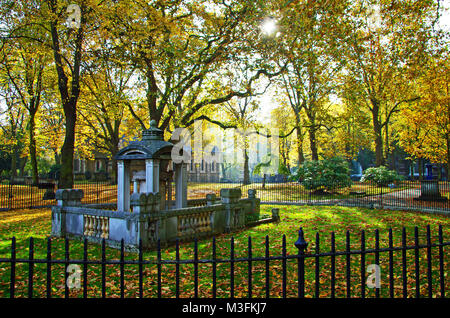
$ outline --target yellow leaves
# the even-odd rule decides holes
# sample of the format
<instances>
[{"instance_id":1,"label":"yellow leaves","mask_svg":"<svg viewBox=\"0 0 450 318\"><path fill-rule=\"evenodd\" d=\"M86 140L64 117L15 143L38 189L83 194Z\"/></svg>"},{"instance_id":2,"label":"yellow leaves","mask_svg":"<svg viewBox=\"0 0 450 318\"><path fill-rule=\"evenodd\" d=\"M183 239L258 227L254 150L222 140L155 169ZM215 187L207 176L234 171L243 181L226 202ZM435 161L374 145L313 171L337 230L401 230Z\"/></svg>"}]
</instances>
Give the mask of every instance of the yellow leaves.
<instances>
[{"instance_id":1,"label":"yellow leaves","mask_svg":"<svg viewBox=\"0 0 450 318\"><path fill-rule=\"evenodd\" d=\"M450 130L450 93L448 89L450 83L450 79L445 70L448 69L449 59L448 58L441 60L431 60L425 72L417 79L417 90L422 99L405 107L407 108L402 109L402 117L399 134L399 143L408 153L417 158L427 158L434 162L447 162L447 154L450 149L446 148L447 141Z\"/></svg>"}]
</instances>

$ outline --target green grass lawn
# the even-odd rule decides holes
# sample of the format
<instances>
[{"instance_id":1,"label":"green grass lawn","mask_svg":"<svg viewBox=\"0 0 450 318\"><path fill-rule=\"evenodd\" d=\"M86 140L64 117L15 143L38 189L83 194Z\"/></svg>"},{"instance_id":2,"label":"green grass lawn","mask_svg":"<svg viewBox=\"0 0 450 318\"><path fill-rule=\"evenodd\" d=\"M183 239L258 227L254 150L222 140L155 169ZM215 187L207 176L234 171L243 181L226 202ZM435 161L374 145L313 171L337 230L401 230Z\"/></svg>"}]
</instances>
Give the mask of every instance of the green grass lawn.
<instances>
[{"instance_id":1,"label":"green grass lawn","mask_svg":"<svg viewBox=\"0 0 450 318\"><path fill-rule=\"evenodd\" d=\"M280 223L263 225L243 231L217 237L217 258L225 259L230 257L230 238L235 237L235 258L248 256L248 236L252 239L252 257L265 256L265 238L269 236L270 256L281 255L282 237L286 236L288 255L297 254L295 243L300 225L305 230L305 239L309 242L307 254L315 251L316 232L320 233L320 248L322 252L330 251L331 231L336 233L336 251L345 251L345 231L351 232L351 249L359 250L361 229L366 231L366 248L373 248L375 244L374 229L380 229L380 247L388 247L388 228L393 228L394 246L400 246L402 226L406 228L408 245L414 244L414 226L419 227L420 243L426 243L425 230L426 224L431 226L432 242L437 242L438 226L443 225L444 241L450 241L450 218L426 214L344 207L279 206L282 219ZM28 237L35 237L35 258L46 258L46 242L51 226L49 209L0 212L0 258L10 257L11 236L15 236L17 240L17 258L28 258ZM269 262L270 292L271 297L282 297L282 263L278 259ZM235 267L235 297L246 297L248 293L248 262L236 262ZM194 272L192 264L180 265L180 297L194 297ZM265 262L253 261L252 266L253 297L265 297ZM218 263L217 268L217 297L230 297L230 264ZM199 297L212 297L212 264L199 264ZM88 265L88 297L101 297L101 265ZM138 265L125 265L125 297L138 297ZM157 297L157 265L144 265L144 297ZM162 265L162 297L175 297L175 265ZM107 265L106 273L107 279L106 287L107 297L116 297L120 296L119 265ZM320 297L330 296L330 257L322 257L320 263ZM346 292L345 277L346 256L337 256L336 261L336 297L344 297ZM34 297L45 297L46 277L46 264L35 264L34 269ZM56 263L52 268L52 293L54 297L64 297L64 266ZM17 264L16 296L26 297L28 292L28 264ZM360 255L351 256L351 294L356 297L360 294ZM296 259L287 261L287 297L295 297L297 289ZM396 297L402 297L401 252L394 252L394 284ZM10 264L3 262L0 266L0 297L9 297ZM410 297L415 296L414 251L410 249L407 253L408 270L407 274L408 293ZM306 297L314 296L315 277L313 258L306 258ZM388 254L383 252L380 256L381 274L381 296L388 297ZM421 294L427 296L427 256L424 248L420 253L420 270ZM433 296L439 296L439 266L437 249L433 249L432 258L433 284ZM64 260L64 239L52 239L52 258ZM199 259L211 259L211 238L199 242ZM78 241L70 241L70 259L83 259L83 244ZM193 243L180 243L180 259L192 259L194 254ZM450 289L448 248L444 248L445 262L445 280L446 290ZM101 256L99 245L89 244L88 258L99 260ZM175 247L171 246L162 250L162 259L175 259ZM107 259L119 259L119 251L107 248ZM150 251L144 253L144 259L156 259L156 252ZM82 290L72 289L70 297L82 297ZM374 262L374 255L369 253L366 257L366 266ZM262 206L262 215L270 215L271 206ZM366 287L366 296L374 297L375 291ZM126 253L126 259L138 259L136 254Z\"/></svg>"}]
</instances>

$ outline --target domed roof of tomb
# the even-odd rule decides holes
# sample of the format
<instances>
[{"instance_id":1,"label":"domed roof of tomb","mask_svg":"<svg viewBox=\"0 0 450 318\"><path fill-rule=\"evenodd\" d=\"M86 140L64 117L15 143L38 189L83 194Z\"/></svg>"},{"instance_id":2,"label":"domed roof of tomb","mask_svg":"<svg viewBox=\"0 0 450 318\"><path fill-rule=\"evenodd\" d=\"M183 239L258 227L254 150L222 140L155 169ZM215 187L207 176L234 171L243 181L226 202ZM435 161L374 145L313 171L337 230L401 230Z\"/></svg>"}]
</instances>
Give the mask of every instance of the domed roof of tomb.
<instances>
[{"instance_id":1,"label":"domed roof of tomb","mask_svg":"<svg viewBox=\"0 0 450 318\"><path fill-rule=\"evenodd\" d=\"M173 144L163 139L163 131L156 127L156 121L152 120L150 123L150 128L143 131L142 135L142 139L139 141L133 141L127 146L118 151L115 157L116 160L129 160L152 159L161 159L165 155L170 155L171 151L173 147ZM163 159L169 159L168 157Z\"/></svg>"}]
</instances>

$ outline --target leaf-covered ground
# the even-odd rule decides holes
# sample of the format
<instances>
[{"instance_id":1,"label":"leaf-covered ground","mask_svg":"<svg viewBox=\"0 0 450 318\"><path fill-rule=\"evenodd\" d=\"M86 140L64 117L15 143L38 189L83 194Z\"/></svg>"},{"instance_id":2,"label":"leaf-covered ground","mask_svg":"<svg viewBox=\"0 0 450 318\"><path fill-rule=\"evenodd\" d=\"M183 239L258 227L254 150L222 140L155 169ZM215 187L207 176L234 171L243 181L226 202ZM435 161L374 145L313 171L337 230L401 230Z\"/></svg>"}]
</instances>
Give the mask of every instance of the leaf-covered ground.
<instances>
[{"instance_id":1,"label":"leaf-covered ground","mask_svg":"<svg viewBox=\"0 0 450 318\"><path fill-rule=\"evenodd\" d=\"M450 221L448 217L427 214L385 210L373 210L361 208L299 206L280 206L281 223L263 225L243 231L217 237L217 259L226 259L230 258L230 238L234 237L236 258L248 256L248 236L252 241L252 257L265 256L265 240L268 235L270 256L280 256L282 248L282 235L286 236L288 255L297 254L295 243L299 227L303 227L308 244L307 255L315 251L316 232L320 233L320 252L330 251L331 232L335 232L337 251L345 251L345 236L347 229L351 234L351 250L359 250L361 230L366 230L366 248L373 248L375 244L374 229L379 229L381 247L388 247L388 229L392 227L394 246L401 246L401 228L406 227L408 245L414 245L414 226L419 227L419 240L422 245L426 243L426 225L431 225L432 243L438 243L438 226L443 225L444 241L450 241ZM47 239L51 228L50 209L2 211L0 217L0 258L9 258L11 254L11 237L15 235L17 242L17 258L28 258L29 237L33 236L35 240L34 259L46 259ZM252 297L264 297L266 292L266 264L262 261L253 261L251 265ZM234 267L235 297L248 297L248 262L235 262ZM180 284L179 288L181 297L194 297L194 270L192 264L186 264L179 267ZM282 262L278 260L269 261L270 297L282 297ZM106 266L106 297L120 297L120 267L116 264ZM217 268L217 297L230 297L230 263L218 263ZM199 297L212 297L212 264L199 264ZM174 297L176 288L175 280L176 270L175 265L162 265L162 297ZM145 265L143 269L144 277L144 297L157 297L157 265ZM88 265L88 297L101 297L101 265ZM125 297L138 297L138 265L125 265ZM35 264L33 278L33 297L46 297L46 264ZM330 257L320 257L320 297L330 297ZM28 264L16 264L16 297L27 297L29 269ZM64 265L55 263L52 267L52 297L64 297ZM351 296L358 297L361 292L360 255L351 255ZM345 256L337 256L336 261L336 297L346 297ZM295 297L297 292L297 261L293 259L287 261L287 297ZM393 253L394 259L394 284L396 297L402 297L402 266L401 250ZM408 250L407 255L407 274L408 296L413 297L415 293L415 271L414 250ZM313 297L315 290L315 258L306 258L306 297ZM380 253L381 275L381 297L389 297L388 253ZM438 248L432 248L432 284L433 296L440 297ZM0 263L0 297L9 297L10 279L10 263ZM426 248L419 252L421 295L428 296ZM211 238L199 241L199 259L212 259L212 246ZM64 239L52 238L52 259L64 259ZM70 241L70 259L83 259L83 244L78 241ZM180 259L192 259L194 254L193 243L180 243ZM450 289L448 248L444 247L444 270L446 290ZM99 260L102 254L99 245L89 244L88 255L89 259ZM174 245L163 249L161 258L174 260L176 256ZM116 250L107 248L107 259L120 259L120 253ZM70 297L82 297L82 289L70 289ZM144 252L144 260L156 259L155 251ZM366 254L366 266L374 262L374 254ZM366 297L375 297L375 291L366 287ZM137 254L126 252L125 259L137 259ZM262 206L262 214L270 214L271 206Z\"/></svg>"}]
</instances>

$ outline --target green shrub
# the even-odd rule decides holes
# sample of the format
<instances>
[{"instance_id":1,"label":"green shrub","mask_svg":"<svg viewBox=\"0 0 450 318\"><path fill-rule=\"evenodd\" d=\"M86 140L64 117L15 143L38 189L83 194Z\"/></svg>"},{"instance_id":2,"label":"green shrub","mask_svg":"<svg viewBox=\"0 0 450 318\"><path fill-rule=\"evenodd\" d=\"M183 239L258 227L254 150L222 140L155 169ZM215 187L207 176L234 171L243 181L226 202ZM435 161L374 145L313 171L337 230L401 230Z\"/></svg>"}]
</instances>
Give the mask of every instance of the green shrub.
<instances>
[{"instance_id":1,"label":"green shrub","mask_svg":"<svg viewBox=\"0 0 450 318\"><path fill-rule=\"evenodd\" d=\"M390 170L383 166L379 166L381 167L372 167L365 170L363 176L361 180L363 182L374 182L379 186L386 186L391 183L396 183L402 181L402 176L398 175L396 171Z\"/></svg>"},{"instance_id":2,"label":"green shrub","mask_svg":"<svg viewBox=\"0 0 450 318\"><path fill-rule=\"evenodd\" d=\"M48 179L49 178L56 180L59 179L60 172L61 168L61 165L59 164L53 164L50 168L48 175Z\"/></svg>"},{"instance_id":3,"label":"green shrub","mask_svg":"<svg viewBox=\"0 0 450 318\"><path fill-rule=\"evenodd\" d=\"M285 175L283 176L288 176L290 173L289 169L282 163L280 161L279 165L278 174Z\"/></svg>"},{"instance_id":4,"label":"green shrub","mask_svg":"<svg viewBox=\"0 0 450 318\"><path fill-rule=\"evenodd\" d=\"M50 172L52 166L51 161L43 157L38 157L37 160L37 167L40 178L45 176ZM25 173L29 176L33 175L32 174L32 170L31 160L27 160L26 164L25 165Z\"/></svg>"},{"instance_id":5,"label":"green shrub","mask_svg":"<svg viewBox=\"0 0 450 318\"><path fill-rule=\"evenodd\" d=\"M327 190L350 187L352 183L349 174L348 162L341 158L337 157L336 158L326 159L318 161L307 161L291 176L291 180L295 180L301 182L304 187L309 190L323 189Z\"/></svg>"},{"instance_id":6,"label":"green shrub","mask_svg":"<svg viewBox=\"0 0 450 318\"><path fill-rule=\"evenodd\" d=\"M6 170L4 170L1 172L0 179L3 179L8 180L10 177L10 172Z\"/></svg>"}]
</instances>

